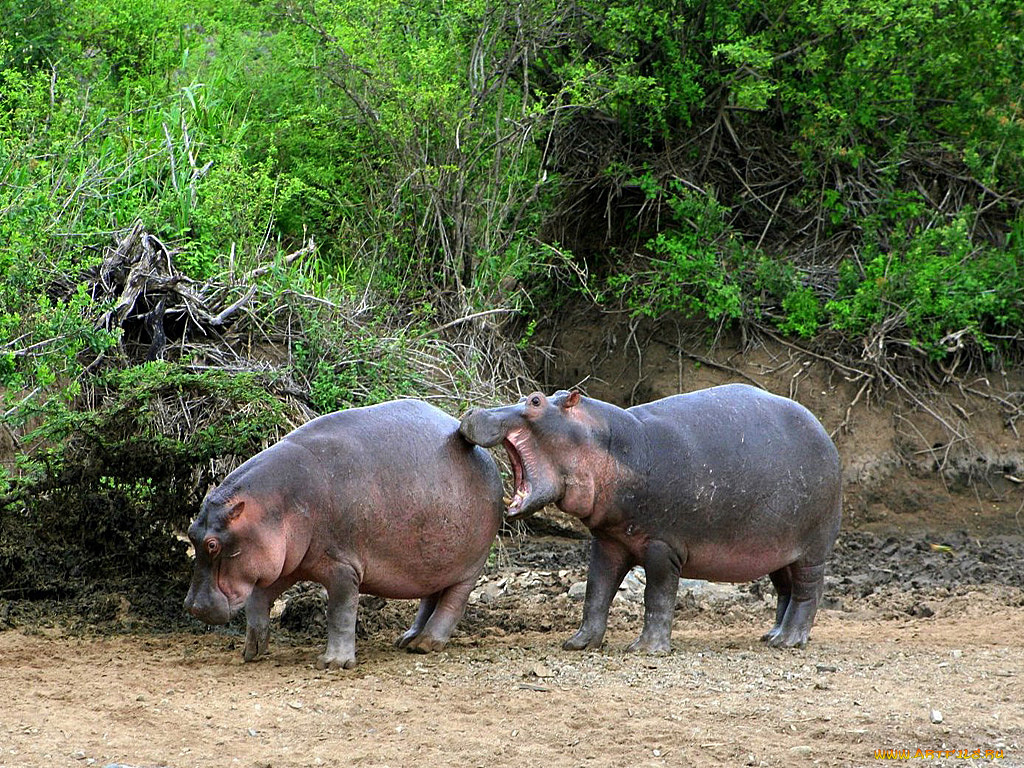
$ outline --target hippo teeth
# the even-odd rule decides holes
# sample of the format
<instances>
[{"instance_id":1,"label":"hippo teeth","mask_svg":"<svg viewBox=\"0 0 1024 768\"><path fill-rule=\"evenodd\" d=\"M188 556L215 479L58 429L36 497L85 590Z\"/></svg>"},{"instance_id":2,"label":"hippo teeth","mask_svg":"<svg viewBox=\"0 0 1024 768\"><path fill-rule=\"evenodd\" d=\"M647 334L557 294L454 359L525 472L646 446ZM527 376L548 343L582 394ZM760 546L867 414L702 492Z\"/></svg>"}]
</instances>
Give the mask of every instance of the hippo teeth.
<instances>
[{"instance_id":1,"label":"hippo teeth","mask_svg":"<svg viewBox=\"0 0 1024 768\"><path fill-rule=\"evenodd\" d=\"M521 509L529 493L529 486L524 486L517 489L516 493L508 505L507 514L514 517Z\"/></svg>"}]
</instances>

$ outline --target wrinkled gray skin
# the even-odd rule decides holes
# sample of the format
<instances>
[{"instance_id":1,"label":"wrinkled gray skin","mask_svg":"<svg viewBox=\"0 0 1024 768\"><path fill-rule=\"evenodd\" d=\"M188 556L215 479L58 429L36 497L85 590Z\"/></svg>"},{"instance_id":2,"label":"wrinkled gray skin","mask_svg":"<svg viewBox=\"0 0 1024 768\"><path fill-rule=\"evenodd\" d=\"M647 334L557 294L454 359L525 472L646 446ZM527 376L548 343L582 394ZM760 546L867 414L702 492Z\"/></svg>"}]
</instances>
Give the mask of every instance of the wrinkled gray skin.
<instances>
[{"instance_id":1,"label":"wrinkled gray skin","mask_svg":"<svg viewBox=\"0 0 1024 768\"><path fill-rule=\"evenodd\" d=\"M351 668L355 663L355 629L359 592L391 598L422 598L414 623L396 644L411 651L426 652L442 649L465 609L467 598L484 566L501 519L501 482L495 463L486 451L470 444L458 433L458 421L423 401L403 400L328 414L311 421L244 463L208 494L188 533L196 551L194 574L184 608L210 624L224 624L244 605L248 622L243 659L249 661L267 653L270 607L279 595L301 579L319 582L327 588L327 651L318 659L319 667Z\"/></svg>"},{"instance_id":2,"label":"wrinkled gray skin","mask_svg":"<svg viewBox=\"0 0 1024 768\"><path fill-rule=\"evenodd\" d=\"M655 653L670 651L671 625L679 577L742 583L768 574L778 593L775 625L763 638L770 646L802 646L807 642L823 587L825 568L841 523L841 485L839 457L831 439L811 413L796 402L744 385L727 385L667 398L627 409L561 390L549 398L538 392L513 405L469 412L462 418L461 434L484 448L504 444L513 469L515 493L507 513L510 518L525 516L550 503L581 520L593 534L582 626L564 645L566 649L598 648L604 639L609 606L624 576L635 564L646 567L645 614L643 632L629 649Z\"/></svg>"}]
</instances>

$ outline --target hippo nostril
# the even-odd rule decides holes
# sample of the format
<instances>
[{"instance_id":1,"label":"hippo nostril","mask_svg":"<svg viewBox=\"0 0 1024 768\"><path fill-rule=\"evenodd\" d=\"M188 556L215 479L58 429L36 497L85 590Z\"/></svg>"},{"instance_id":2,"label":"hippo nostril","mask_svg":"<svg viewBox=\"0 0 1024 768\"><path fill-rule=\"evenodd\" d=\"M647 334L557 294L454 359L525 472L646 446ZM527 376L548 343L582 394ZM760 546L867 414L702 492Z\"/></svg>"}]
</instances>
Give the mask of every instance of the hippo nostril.
<instances>
[{"instance_id":1,"label":"hippo nostril","mask_svg":"<svg viewBox=\"0 0 1024 768\"><path fill-rule=\"evenodd\" d=\"M201 618L202 610L197 597L190 592L184 600L184 610L189 614L197 618Z\"/></svg>"},{"instance_id":2,"label":"hippo nostril","mask_svg":"<svg viewBox=\"0 0 1024 768\"><path fill-rule=\"evenodd\" d=\"M475 430L474 418L477 410L471 410L462 417L459 427L459 431L461 434L472 442L475 442L474 437Z\"/></svg>"}]
</instances>

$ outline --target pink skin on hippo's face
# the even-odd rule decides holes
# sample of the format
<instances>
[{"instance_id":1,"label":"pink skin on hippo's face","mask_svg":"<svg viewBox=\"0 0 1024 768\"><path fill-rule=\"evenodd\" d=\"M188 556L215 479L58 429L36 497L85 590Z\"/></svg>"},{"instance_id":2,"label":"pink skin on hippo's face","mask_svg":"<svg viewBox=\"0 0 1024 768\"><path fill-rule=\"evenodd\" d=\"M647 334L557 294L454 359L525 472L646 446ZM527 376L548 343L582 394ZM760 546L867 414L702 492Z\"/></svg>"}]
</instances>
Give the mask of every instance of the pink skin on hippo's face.
<instances>
[{"instance_id":1,"label":"pink skin on hippo's face","mask_svg":"<svg viewBox=\"0 0 1024 768\"><path fill-rule=\"evenodd\" d=\"M514 519L528 516L550 503L562 504L574 492L579 460L579 449L587 443L588 425L577 421L573 410L579 401L579 392L559 391L550 398L539 392L524 397L517 404L498 408L471 411L462 418L460 432L471 442L487 448L502 444L507 452L513 475L514 494L507 508L507 516Z\"/></svg>"},{"instance_id":2,"label":"pink skin on hippo's face","mask_svg":"<svg viewBox=\"0 0 1024 768\"><path fill-rule=\"evenodd\" d=\"M212 493L204 502L201 512L189 529L189 537L195 549L196 557L192 582L184 605L188 612L208 624L225 624L243 607L255 587L269 585L281 575L286 559L286 537L283 531L267 526L262 508L256 502L233 499L228 503L219 503Z\"/></svg>"}]
</instances>

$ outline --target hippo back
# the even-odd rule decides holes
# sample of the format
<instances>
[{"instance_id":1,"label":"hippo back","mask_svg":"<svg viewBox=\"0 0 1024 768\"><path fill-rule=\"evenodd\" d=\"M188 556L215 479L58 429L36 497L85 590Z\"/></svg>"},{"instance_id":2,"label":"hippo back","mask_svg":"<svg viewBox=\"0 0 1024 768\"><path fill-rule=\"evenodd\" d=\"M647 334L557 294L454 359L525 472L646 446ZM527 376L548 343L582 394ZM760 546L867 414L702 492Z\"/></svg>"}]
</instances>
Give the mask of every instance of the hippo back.
<instances>
[{"instance_id":1,"label":"hippo back","mask_svg":"<svg viewBox=\"0 0 1024 768\"><path fill-rule=\"evenodd\" d=\"M799 541L804 546L831 547L840 523L840 463L835 445L817 419L799 403L746 385L732 384L675 396L627 409L640 421L649 443L650 473L661 481L650 485L646 511L660 530L674 530L691 542L700 541L705 531L712 531L719 542L735 540L739 545L753 527L769 532L780 541Z\"/></svg>"},{"instance_id":2,"label":"hippo back","mask_svg":"<svg viewBox=\"0 0 1024 768\"><path fill-rule=\"evenodd\" d=\"M425 584L436 583L438 589L452 582L451 566L465 558L464 569L470 569L478 556L469 553L487 552L501 520L501 481L495 462L486 450L470 444L458 433L459 421L421 400L400 400L323 415L284 438L316 457L329 486L330 509L325 511L331 535L323 537L351 549L365 566L363 590L394 597L419 596Z\"/></svg>"}]
</instances>

